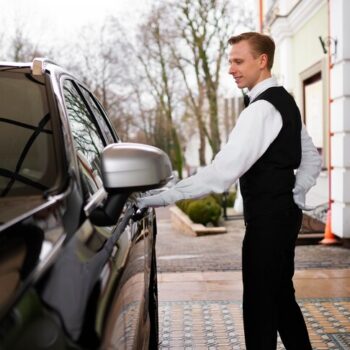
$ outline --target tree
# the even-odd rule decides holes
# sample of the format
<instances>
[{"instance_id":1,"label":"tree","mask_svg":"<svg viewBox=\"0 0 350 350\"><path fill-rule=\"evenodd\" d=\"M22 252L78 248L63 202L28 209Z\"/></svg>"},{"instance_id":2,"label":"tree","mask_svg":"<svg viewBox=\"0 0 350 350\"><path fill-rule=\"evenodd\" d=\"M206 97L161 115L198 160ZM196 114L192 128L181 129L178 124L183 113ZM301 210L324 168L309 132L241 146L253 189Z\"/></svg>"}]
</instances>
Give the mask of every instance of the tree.
<instances>
[{"instance_id":1,"label":"tree","mask_svg":"<svg viewBox=\"0 0 350 350\"><path fill-rule=\"evenodd\" d=\"M3 51L2 54L5 60L17 62L29 62L33 60L33 58L38 57L50 56L51 50L46 47L41 41L43 37L31 35L31 27L28 21L28 17L22 18L18 17L20 14L16 14L13 18L9 18L6 25L9 29L6 33L6 38L3 34L3 45L1 45Z\"/></svg>"},{"instance_id":2,"label":"tree","mask_svg":"<svg viewBox=\"0 0 350 350\"><path fill-rule=\"evenodd\" d=\"M87 26L83 27L78 36L80 41L73 42L60 53L58 53L61 62L77 75L83 82L93 93L101 103L118 132L119 137L125 141L129 139L134 122L133 114L128 106L131 92L128 79L128 64L131 54L124 38L124 32L118 21L115 17L110 16L105 19L101 25Z\"/></svg>"},{"instance_id":3,"label":"tree","mask_svg":"<svg viewBox=\"0 0 350 350\"><path fill-rule=\"evenodd\" d=\"M193 61L186 59L181 53L177 51L173 44L171 47L175 65L183 79L187 94L184 99L186 105L195 117L199 133L200 146L199 147L199 162L201 166L206 165L205 155L206 143L206 137L211 144L211 138L208 132L204 118L203 108L204 102L205 86L204 79L202 79L200 72L200 63L198 57L196 54L196 48L192 46ZM196 83L192 87L191 80L191 73L188 68L193 68L195 73L195 79ZM188 116L190 113L186 113Z\"/></svg>"},{"instance_id":4,"label":"tree","mask_svg":"<svg viewBox=\"0 0 350 350\"><path fill-rule=\"evenodd\" d=\"M171 155L174 165L178 162L181 150L179 140L179 135L183 136L184 127L181 134L177 133L176 124L180 116L184 116L188 122L191 116L195 118L200 140L199 157L201 165L205 165L205 147L207 139L213 151L213 157L219 150L221 141L219 132L218 119L218 104L220 80L222 65L228 38L233 34L232 26L247 23L251 17L247 11L237 8L235 12L229 6L229 2L225 0L220 1L198 0L191 1L187 0L171 1L153 7L138 36L135 54L139 61L132 73L136 74L133 84L134 97L138 111L137 115L142 121L139 126L145 139L162 148ZM153 106L148 102L152 98L154 102ZM142 72L136 69L141 64Z\"/></svg>"},{"instance_id":5,"label":"tree","mask_svg":"<svg viewBox=\"0 0 350 350\"><path fill-rule=\"evenodd\" d=\"M201 133L205 133L211 146L213 152L213 156L219 151L221 142L218 121L218 91L222 62L227 44L229 33L232 33L232 18L228 0L219 1L211 0L183 0L177 3L179 14L176 22L182 38L189 49L191 53L197 81L200 89L204 85L206 95L209 107L209 125L210 135L204 127ZM203 127L204 123L200 121Z\"/></svg>"},{"instance_id":6,"label":"tree","mask_svg":"<svg viewBox=\"0 0 350 350\"><path fill-rule=\"evenodd\" d=\"M115 104L119 105L118 87L122 85L121 74L124 68L122 57L124 50L121 35L117 35L122 31L118 21L113 17L108 17L100 27L96 26L84 26L79 34L79 41L75 50L71 49L74 53L74 57L70 56L70 61L73 57L74 66L74 69L79 76L90 88L100 101L104 108L110 113L116 112L113 109Z\"/></svg>"},{"instance_id":7,"label":"tree","mask_svg":"<svg viewBox=\"0 0 350 350\"><path fill-rule=\"evenodd\" d=\"M234 34L234 30L252 30L254 26L252 12L248 7L226 0L180 0L173 3L174 7L178 9L176 19L176 34L181 40L178 46L181 50L175 54L178 67L185 81L191 106L198 125L200 140L200 164L202 165L205 146L205 135L212 149L213 157L219 151L221 142L219 130L219 110L218 105L220 82L220 78L222 71L222 65L229 37ZM203 110L203 103L208 104L208 112ZM190 80L197 82L191 86ZM209 119L208 129L205 119ZM207 113L210 118L205 118ZM204 100L203 92L206 98Z\"/></svg>"},{"instance_id":8,"label":"tree","mask_svg":"<svg viewBox=\"0 0 350 350\"><path fill-rule=\"evenodd\" d=\"M174 119L175 117L175 109L174 105L176 82L176 75L169 65L171 58L171 51L165 39L166 35L167 22L170 17L167 16L167 8L162 6L153 9L145 24L140 27L140 37L138 41L136 55L143 69L144 76L150 86L150 94L153 98L155 103L154 114L156 127L159 132L155 136L155 144L163 149L169 154L175 168L178 172L180 178L182 178L183 157L177 130Z\"/></svg>"}]
</instances>

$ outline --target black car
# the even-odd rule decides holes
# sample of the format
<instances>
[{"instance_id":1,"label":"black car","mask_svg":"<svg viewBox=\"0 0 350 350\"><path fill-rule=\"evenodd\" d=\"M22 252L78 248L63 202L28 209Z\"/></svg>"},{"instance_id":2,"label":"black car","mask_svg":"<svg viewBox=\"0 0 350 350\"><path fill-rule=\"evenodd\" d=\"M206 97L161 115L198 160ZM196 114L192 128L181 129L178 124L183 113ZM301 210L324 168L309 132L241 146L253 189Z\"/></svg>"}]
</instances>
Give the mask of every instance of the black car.
<instances>
[{"instance_id":1,"label":"black car","mask_svg":"<svg viewBox=\"0 0 350 350\"><path fill-rule=\"evenodd\" d=\"M101 105L84 84L59 66L45 59L36 58L32 63L0 63L0 349L156 349L158 342L157 276L155 251L156 235L156 221L154 209L139 210L135 205L135 199L144 191L163 186L171 177L171 164L165 153L154 147L120 142Z\"/></svg>"}]
</instances>

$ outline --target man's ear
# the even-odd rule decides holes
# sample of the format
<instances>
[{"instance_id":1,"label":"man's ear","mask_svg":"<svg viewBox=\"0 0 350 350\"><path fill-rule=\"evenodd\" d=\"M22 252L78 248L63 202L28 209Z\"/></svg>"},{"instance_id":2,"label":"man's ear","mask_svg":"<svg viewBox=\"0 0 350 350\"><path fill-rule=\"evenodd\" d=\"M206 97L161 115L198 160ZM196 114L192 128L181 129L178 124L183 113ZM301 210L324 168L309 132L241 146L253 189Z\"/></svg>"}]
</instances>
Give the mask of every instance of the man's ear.
<instances>
[{"instance_id":1,"label":"man's ear","mask_svg":"<svg viewBox=\"0 0 350 350\"><path fill-rule=\"evenodd\" d=\"M267 68L268 66L268 58L267 54L263 53L264 54L261 54L259 58L260 58L260 68L263 69Z\"/></svg>"}]
</instances>

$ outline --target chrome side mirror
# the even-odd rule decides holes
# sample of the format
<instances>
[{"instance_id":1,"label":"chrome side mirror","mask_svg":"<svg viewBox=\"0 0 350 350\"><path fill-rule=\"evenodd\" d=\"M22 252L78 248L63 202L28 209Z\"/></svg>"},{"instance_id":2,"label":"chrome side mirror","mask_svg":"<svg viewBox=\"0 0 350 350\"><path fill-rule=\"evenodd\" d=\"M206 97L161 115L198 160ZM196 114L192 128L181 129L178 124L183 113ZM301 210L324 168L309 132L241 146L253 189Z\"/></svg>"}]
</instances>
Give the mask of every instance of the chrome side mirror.
<instances>
[{"instance_id":1,"label":"chrome side mirror","mask_svg":"<svg viewBox=\"0 0 350 350\"><path fill-rule=\"evenodd\" d=\"M108 146L103 150L101 158L102 167L102 176L103 184L107 192L126 192L145 191L163 186L172 179L172 167L169 158L165 152L155 147L147 145L134 143L116 143Z\"/></svg>"}]
</instances>

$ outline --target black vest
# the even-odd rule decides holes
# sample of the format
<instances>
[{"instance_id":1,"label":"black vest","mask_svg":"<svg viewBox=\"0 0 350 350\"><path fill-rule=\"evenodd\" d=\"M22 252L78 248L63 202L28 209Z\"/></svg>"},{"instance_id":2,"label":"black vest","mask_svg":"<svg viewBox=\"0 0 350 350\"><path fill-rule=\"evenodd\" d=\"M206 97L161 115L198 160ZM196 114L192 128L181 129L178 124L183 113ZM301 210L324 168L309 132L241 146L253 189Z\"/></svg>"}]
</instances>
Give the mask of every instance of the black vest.
<instances>
[{"instance_id":1,"label":"black vest","mask_svg":"<svg viewBox=\"0 0 350 350\"><path fill-rule=\"evenodd\" d=\"M282 87L271 87L260 94L252 103L258 100L265 100L272 104L281 114L283 125L277 137L263 154L244 175L240 177L240 184L243 200L245 221L248 222L253 219L270 214L276 214L294 205L292 189L294 188L295 180L294 169L299 167L301 159L301 118L299 110L292 96Z\"/></svg>"}]
</instances>

